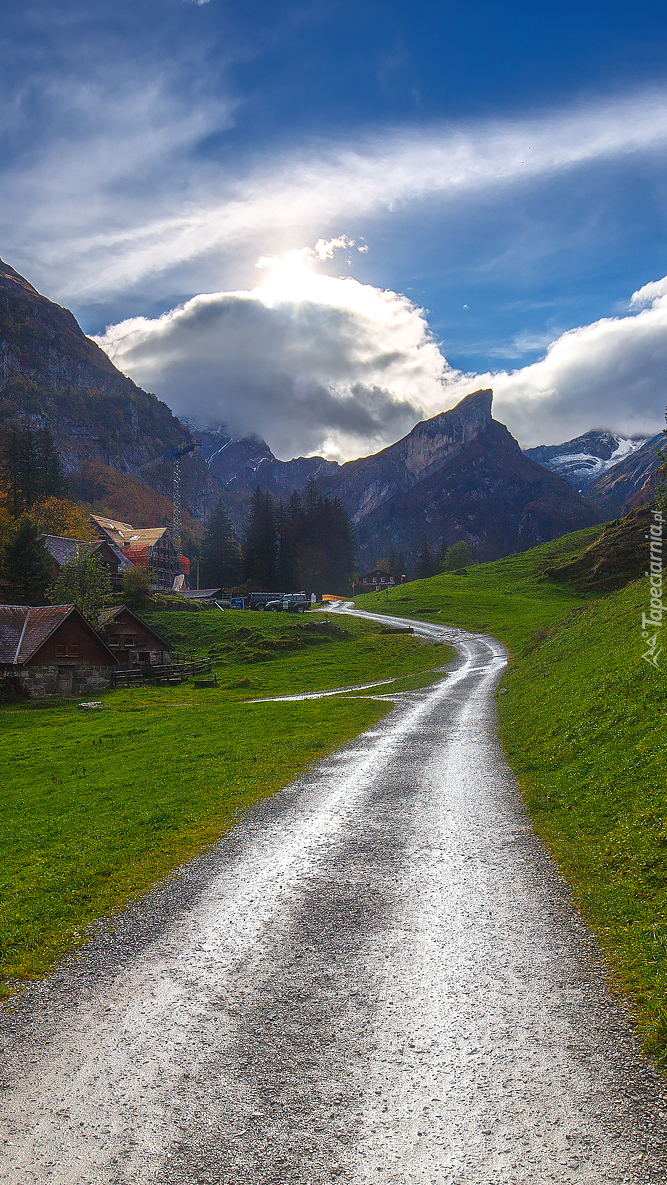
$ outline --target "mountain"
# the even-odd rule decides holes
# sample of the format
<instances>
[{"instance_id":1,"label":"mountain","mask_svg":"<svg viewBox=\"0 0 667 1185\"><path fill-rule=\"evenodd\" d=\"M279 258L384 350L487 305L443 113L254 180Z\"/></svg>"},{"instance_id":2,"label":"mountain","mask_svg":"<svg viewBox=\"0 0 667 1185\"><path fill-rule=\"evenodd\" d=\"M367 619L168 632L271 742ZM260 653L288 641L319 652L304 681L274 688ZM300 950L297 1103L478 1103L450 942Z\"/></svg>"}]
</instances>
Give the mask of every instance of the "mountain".
<instances>
[{"instance_id":1,"label":"mountain","mask_svg":"<svg viewBox=\"0 0 667 1185\"><path fill-rule=\"evenodd\" d=\"M294 489L301 491L311 477L319 481L334 474L339 468L338 463L321 457L301 457L286 461L277 460L264 440L254 436L238 438L229 436L222 430L196 429L194 433L201 442L201 449L211 481L224 502L237 529L243 528L251 496L258 484L277 498L287 502Z\"/></svg>"},{"instance_id":2,"label":"mountain","mask_svg":"<svg viewBox=\"0 0 667 1185\"><path fill-rule=\"evenodd\" d=\"M657 467L659 463L658 453L665 445L665 435L661 432L647 441L640 449L634 452L603 474L587 488L586 495L600 507L606 519L645 504L653 499Z\"/></svg>"},{"instance_id":3,"label":"mountain","mask_svg":"<svg viewBox=\"0 0 667 1185\"><path fill-rule=\"evenodd\" d=\"M0 260L0 426L49 427L75 494L99 510L134 521L141 505L148 520L164 522L171 494L171 467L164 465L144 471L143 466L173 447L190 441L190 432L155 395L145 392L116 368L104 352L83 333L72 313L39 294L34 287L11 267ZM182 465L184 498L195 511L210 502L203 459L185 457Z\"/></svg>"},{"instance_id":4,"label":"mountain","mask_svg":"<svg viewBox=\"0 0 667 1185\"><path fill-rule=\"evenodd\" d=\"M602 430L592 430L583 435L558 445L538 446L524 450L525 455L564 478L579 493L587 492L588 487L608 471L629 458L646 444L647 437L622 437Z\"/></svg>"},{"instance_id":5,"label":"mountain","mask_svg":"<svg viewBox=\"0 0 667 1185\"><path fill-rule=\"evenodd\" d=\"M448 544L465 538L478 560L489 560L527 548L598 521L595 510L560 477L526 456L505 426L491 419L492 390L481 390L468 395L456 407L418 424L404 439L374 455L346 463L318 484L324 492L339 497L351 516L358 534L361 567L371 566L392 547L414 561L424 533L435 547L443 537Z\"/></svg>"},{"instance_id":6,"label":"mountain","mask_svg":"<svg viewBox=\"0 0 667 1185\"><path fill-rule=\"evenodd\" d=\"M76 466L79 458L96 456L102 463L136 467L174 446L189 440L188 430L159 399L143 391L119 371L101 349L83 333L72 313L42 296L10 266L0 260L0 420L15 420L49 427L68 467Z\"/></svg>"},{"instance_id":7,"label":"mountain","mask_svg":"<svg viewBox=\"0 0 667 1185\"><path fill-rule=\"evenodd\" d=\"M255 437L235 438L218 429L201 431L202 454L182 459L183 510L202 520L217 496L222 496L238 529L243 527L249 498L257 484L284 500L314 477L322 491L339 497L352 517L360 542L360 566L372 565L392 547L413 558L425 531L434 545L466 538L478 558L491 559L596 522L595 511L557 474L525 455L505 427L491 419L492 391L479 391L468 396L455 408L417 425L405 438L377 454L341 465L317 456L279 461L265 442ZM102 350L83 334L72 313L43 297L9 265L0 262L0 425L50 428L76 494L96 511L147 526L166 519L171 491L171 465L146 465L173 447L192 440L191 429L179 421L165 404L120 373ZM184 514L184 526L195 532L198 525ZM612 440L594 446L615 453Z\"/></svg>"}]
</instances>

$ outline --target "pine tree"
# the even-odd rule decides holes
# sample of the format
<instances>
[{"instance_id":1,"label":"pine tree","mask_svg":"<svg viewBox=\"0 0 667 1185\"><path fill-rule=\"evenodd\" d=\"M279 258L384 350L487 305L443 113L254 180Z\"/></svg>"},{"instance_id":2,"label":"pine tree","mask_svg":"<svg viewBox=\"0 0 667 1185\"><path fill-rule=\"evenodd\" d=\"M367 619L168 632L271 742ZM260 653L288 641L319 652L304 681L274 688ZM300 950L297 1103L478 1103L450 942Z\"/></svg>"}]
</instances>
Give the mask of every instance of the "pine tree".
<instances>
[{"instance_id":1,"label":"pine tree","mask_svg":"<svg viewBox=\"0 0 667 1185\"><path fill-rule=\"evenodd\" d=\"M15 518L29 511L35 502L51 497L61 498L66 494L67 486L59 456L48 428L41 429L36 433L30 428L20 429L14 428L4 432L0 444L0 468L8 495L8 508Z\"/></svg>"},{"instance_id":2,"label":"pine tree","mask_svg":"<svg viewBox=\"0 0 667 1185\"><path fill-rule=\"evenodd\" d=\"M47 550L37 527L28 516L22 516L8 534L3 551L1 569L2 581L5 586L3 591L5 602L30 605L44 605L46 601L47 589L53 579L54 567L52 558Z\"/></svg>"},{"instance_id":3,"label":"pine tree","mask_svg":"<svg viewBox=\"0 0 667 1185\"><path fill-rule=\"evenodd\" d=\"M403 552L398 552L396 559L396 571L395 573L397 581L400 582L403 577L408 575L406 560L405 556Z\"/></svg>"},{"instance_id":4,"label":"pine tree","mask_svg":"<svg viewBox=\"0 0 667 1185\"><path fill-rule=\"evenodd\" d=\"M203 537L200 556L200 584L206 588L220 588L232 586L238 582L240 571L240 559L238 543L226 509L220 499L211 515Z\"/></svg>"},{"instance_id":5,"label":"pine tree","mask_svg":"<svg viewBox=\"0 0 667 1185\"><path fill-rule=\"evenodd\" d=\"M300 586L306 590L318 593L343 591L349 583L355 564L356 545L350 520L340 500L321 496L312 478L307 487L296 535L299 580Z\"/></svg>"},{"instance_id":6,"label":"pine tree","mask_svg":"<svg viewBox=\"0 0 667 1185\"><path fill-rule=\"evenodd\" d=\"M431 548L428 536L424 534L421 541L417 563L415 567L415 577L418 579L425 579L435 574L436 565L436 561Z\"/></svg>"},{"instance_id":7,"label":"pine tree","mask_svg":"<svg viewBox=\"0 0 667 1185\"><path fill-rule=\"evenodd\" d=\"M243 551L243 566L245 579L255 586L256 591L272 591L275 587L277 579L277 564L278 554L276 525L271 496L268 492L263 492L258 484L252 497L247 521Z\"/></svg>"},{"instance_id":8,"label":"pine tree","mask_svg":"<svg viewBox=\"0 0 667 1185\"><path fill-rule=\"evenodd\" d=\"M293 491L286 507L280 501L276 514L276 520L278 536L278 583L282 591L296 591L299 583L298 558L298 537L302 514L301 504L297 492Z\"/></svg>"},{"instance_id":9,"label":"pine tree","mask_svg":"<svg viewBox=\"0 0 667 1185\"><path fill-rule=\"evenodd\" d=\"M34 440L34 452L37 471L35 500L53 497L60 498L65 497L67 492L67 483L60 458L55 446L50 430L46 427L38 431Z\"/></svg>"},{"instance_id":10,"label":"pine tree","mask_svg":"<svg viewBox=\"0 0 667 1185\"><path fill-rule=\"evenodd\" d=\"M435 564L437 573L441 573L448 570L448 564L450 549L443 536L441 540L437 555L435 560Z\"/></svg>"}]
</instances>

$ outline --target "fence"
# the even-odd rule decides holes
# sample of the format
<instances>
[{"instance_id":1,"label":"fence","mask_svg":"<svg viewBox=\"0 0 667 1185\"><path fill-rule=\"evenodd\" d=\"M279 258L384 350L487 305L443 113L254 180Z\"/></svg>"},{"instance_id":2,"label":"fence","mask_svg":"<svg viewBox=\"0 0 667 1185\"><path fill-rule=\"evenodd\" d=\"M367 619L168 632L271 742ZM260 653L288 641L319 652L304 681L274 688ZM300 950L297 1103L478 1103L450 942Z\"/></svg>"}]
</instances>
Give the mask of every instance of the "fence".
<instances>
[{"instance_id":1,"label":"fence","mask_svg":"<svg viewBox=\"0 0 667 1185\"><path fill-rule=\"evenodd\" d=\"M212 668L212 662L209 658L184 662L179 662L164 666L151 666L147 664L139 668L118 668L112 671L112 687L124 688L143 683L149 683L153 685L182 683L193 675L208 674Z\"/></svg>"}]
</instances>

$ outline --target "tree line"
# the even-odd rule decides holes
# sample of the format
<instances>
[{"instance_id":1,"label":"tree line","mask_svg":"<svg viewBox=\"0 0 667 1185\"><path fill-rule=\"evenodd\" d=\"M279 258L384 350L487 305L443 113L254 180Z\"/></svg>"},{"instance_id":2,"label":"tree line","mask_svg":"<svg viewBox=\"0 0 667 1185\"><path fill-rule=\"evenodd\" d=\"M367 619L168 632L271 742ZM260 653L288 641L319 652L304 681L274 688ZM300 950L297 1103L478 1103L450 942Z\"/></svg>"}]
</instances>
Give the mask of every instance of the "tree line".
<instances>
[{"instance_id":1,"label":"tree line","mask_svg":"<svg viewBox=\"0 0 667 1185\"><path fill-rule=\"evenodd\" d=\"M242 540L237 539L222 500L218 502L205 531L200 554L200 584L205 587L231 587L243 581L259 591L343 591L349 583L355 564L355 540L350 519L338 498L323 497L312 478L302 495L294 491L287 502L277 501L258 485L252 496Z\"/></svg>"},{"instance_id":2,"label":"tree line","mask_svg":"<svg viewBox=\"0 0 667 1185\"><path fill-rule=\"evenodd\" d=\"M474 560L469 544L464 540L459 540L449 546L443 538L437 550L432 548L429 537L425 534L422 538L414 572L414 579L423 579L446 572L464 568Z\"/></svg>"}]
</instances>

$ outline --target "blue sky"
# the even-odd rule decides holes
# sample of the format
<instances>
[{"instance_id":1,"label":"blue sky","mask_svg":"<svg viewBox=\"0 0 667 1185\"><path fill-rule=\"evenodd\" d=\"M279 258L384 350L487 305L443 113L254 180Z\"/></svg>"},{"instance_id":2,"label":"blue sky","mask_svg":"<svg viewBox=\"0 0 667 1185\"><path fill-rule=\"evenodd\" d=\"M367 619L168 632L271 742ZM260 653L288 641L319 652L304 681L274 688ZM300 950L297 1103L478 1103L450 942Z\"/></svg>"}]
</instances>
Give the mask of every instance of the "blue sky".
<instances>
[{"instance_id":1,"label":"blue sky","mask_svg":"<svg viewBox=\"0 0 667 1185\"><path fill-rule=\"evenodd\" d=\"M596 425L645 434L660 428L665 404L665 293L657 289L631 303L632 294L667 275L667 9L659 3L380 3L319 0L289 3L160 0L29 3L3 16L0 254L48 295L72 308L86 332L98 335L122 368L165 398L181 414L260 432L282 453L322 449L340 457L381 445L482 382L495 388L497 413L525 443L562 439ZM347 287L311 284L311 279L350 277ZM223 294L217 303L187 304L207 292ZM315 251L318 240L337 242L331 249ZM610 317L620 329L597 328Z\"/></svg>"}]
</instances>

